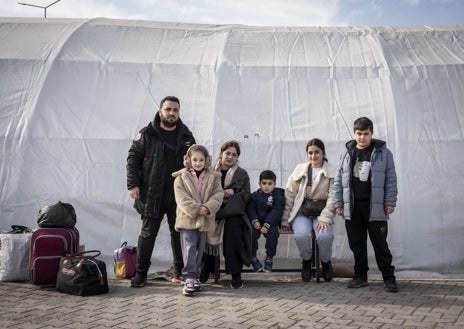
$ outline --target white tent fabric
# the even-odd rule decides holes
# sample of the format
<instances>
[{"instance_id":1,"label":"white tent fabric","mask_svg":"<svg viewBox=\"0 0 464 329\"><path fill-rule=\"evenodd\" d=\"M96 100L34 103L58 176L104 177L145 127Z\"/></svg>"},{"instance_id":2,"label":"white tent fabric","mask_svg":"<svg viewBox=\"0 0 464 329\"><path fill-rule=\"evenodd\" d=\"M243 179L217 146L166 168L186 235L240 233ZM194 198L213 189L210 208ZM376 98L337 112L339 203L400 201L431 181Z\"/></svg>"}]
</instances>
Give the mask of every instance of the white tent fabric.
<instances>
[{"instance_id":1,"label":"white tent fabric","mask_svg":"<svg viewBox=\"0 0 464 329\"><path fill-rule=\"evenodd\" d=\"M329 161L336 163L346 141L352 138L352 123L358 116L369 116L374 122L374 137L385 140L395 156L399 185L398 206L390 221L389 242L398 271L451 274L464 273L464 223L461 211L464 207L464 30L464 26L395 28L341 27L256 27L233 25L221 26L99 19L40 19L0 18L0 134L1 156L0 228L7 230L12 223L36 227L36 216L40 208L59 200L73 204L76 210L81 238L87 249L100 249L107 257L124 240L136 244L140 221L126 190L125 165L128 149L137 131L151 121L161 98L174 94L181 99L181 117L194 133L198 143L206 145L216 158L221 144L227 139L236 139L242 146L241 164L249 173L255 190L260 170L271 169L277 173L278 185L283 187L296 164L305 161L305 144L310 138L319 137L325 142ZM337 217L334 261L351 261L342 219ZM155 246L154 261L169 261L171 256L167 227L163 226ZM295 248L282 242L285 257L298 258ZM371 251L371 269L377 268Z\"/></svg>"}]
</instances>

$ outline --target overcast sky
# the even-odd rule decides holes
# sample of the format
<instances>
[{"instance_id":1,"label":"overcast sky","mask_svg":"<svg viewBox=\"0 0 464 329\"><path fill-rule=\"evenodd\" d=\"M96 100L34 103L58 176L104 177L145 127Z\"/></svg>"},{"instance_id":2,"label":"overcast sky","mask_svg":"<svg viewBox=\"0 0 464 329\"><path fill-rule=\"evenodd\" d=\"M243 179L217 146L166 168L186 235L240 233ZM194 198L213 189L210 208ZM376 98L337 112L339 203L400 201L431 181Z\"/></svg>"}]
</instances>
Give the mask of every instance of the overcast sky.
<instances>
[{"instance_id":1,"label":"overcast sky","mask_svg":"<svg viewBox=\"0 0 464 329\"><path fill-rule=\"evenodd\" d=\"M45 9L21 5L18 2L44 7L52 4L46 11L48 18L92 18L99 17L159 21L216 24L236 24L278 26L400 26L427 25L464 25L464 0L61 0L53 5L56 0L0 0L0 17L44 17Z\"/></svg>"}]
</instances>

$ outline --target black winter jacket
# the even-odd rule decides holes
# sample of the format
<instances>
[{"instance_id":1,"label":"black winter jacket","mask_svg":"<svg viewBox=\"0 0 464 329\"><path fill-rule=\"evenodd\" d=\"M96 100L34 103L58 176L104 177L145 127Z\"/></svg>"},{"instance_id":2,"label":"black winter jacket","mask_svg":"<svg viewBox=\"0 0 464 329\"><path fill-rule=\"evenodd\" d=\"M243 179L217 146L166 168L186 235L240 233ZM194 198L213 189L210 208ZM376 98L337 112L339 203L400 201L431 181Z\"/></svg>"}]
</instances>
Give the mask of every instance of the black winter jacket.
<instances>
[{"instance_id":1,"label":"black winter jacket","mask_svg":"<svg viewBox=\"0 0 464 329\"><path fill-rule=\"evenodd\" d=\"M272 227L279 226L280 224L285 206L285 200L284 189L276 187L270 194L265 194L259 189L252 193L248 206L248 216L251 223L253 225L255 221L259 221L264 226L268 229Z\"/></svg>"},{"instance_id":2,"label":"black winter jacket","mask_svg":"<svg viewBox=\"0 0 464 329\"><path fill-rule=\"evenodd\" d=\"M139 131L130 148L128 154L126 170L127 172L127 188L140 187L140 199L134 201L134 208L143 216L147 218L160 217L160 206L163 198L164 186L166 179L165 174L164 147L166 147L160 136L160 119L158 111L153 121ZM179 170L184 167L183 162L183 158L189 147L195 143L195 139L192 133L186 125L185 126L180 119L177 125L178 132L178 136L176 152L176 167L174 171Z\"/></svg>"}]
</instances>

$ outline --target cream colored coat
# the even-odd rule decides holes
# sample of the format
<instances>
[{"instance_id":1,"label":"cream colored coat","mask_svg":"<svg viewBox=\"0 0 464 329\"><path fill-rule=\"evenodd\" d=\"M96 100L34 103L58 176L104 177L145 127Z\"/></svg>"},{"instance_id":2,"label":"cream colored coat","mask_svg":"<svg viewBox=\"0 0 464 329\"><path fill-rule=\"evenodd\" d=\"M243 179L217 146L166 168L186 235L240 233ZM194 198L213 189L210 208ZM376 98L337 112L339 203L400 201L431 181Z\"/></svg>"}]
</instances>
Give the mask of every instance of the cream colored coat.
<instances>
[{"instance_id":1,"label":"cream colored coat","mask_svg":"<svg viewBox=\"0 0 464 329\"><path fill-rule=\"evenodd\" d=\"M306 188L308 180L308 170L309 162L305 162L297 165L293 172L288 179L285 190L286 204L283 215L281 225L284 226L289 226L299 211L301 207L305 197ZM323 166L316 178L311 191L311 199L320 200L327 200L326 206L317 220L332 225L335 214L335 210L333 200L333 185L337 167L324 161Z\"/></svg>"},{"instance_id":2,"label":"cream colored coat","mask_svg":"<svg viewBox=\"0 0 464 329\"><path fill-rule=\"evenodd\" d=\"M215 215L222 203L224 194L221 184L221 174L207 169L203 179L201 192L198 192L191 173L185 168L171 174L175 177L174 186L174 192L177 205L175 229L178 231L181 229L197 229L201 231L210 231L215 229ZM197 212L202 205L208 208L210 212L207 216L198 216Z\"/></svg>"}]
</instances>

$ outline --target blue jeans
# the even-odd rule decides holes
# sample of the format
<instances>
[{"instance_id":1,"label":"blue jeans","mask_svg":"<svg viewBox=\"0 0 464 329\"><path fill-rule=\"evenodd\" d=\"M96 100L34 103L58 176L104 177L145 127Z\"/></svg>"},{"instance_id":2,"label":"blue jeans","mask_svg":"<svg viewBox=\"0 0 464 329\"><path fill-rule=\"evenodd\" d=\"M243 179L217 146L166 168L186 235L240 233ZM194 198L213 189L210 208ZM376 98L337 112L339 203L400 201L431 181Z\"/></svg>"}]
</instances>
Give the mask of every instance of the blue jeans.
<instances>
[{"instance_id":1,"label":"blue jeans","mask_svg":"<svg viewBox=\"0 0 464 329\"><path fill-rule=\"evenodd\" d=\"M316 229L317 225L317 217L307 217L299 213L298 213L292 222L292 227L296 244L299 250L300 256L303 260L310 260L312 255L311 234L312 230L314 230L316 235L316 240L319 248L320 258L322 262L326 262L331 261L333 240L334 240L333 225L330 225L328 229L323 231L318 232Z\"/></svg>"}]
</instances>

